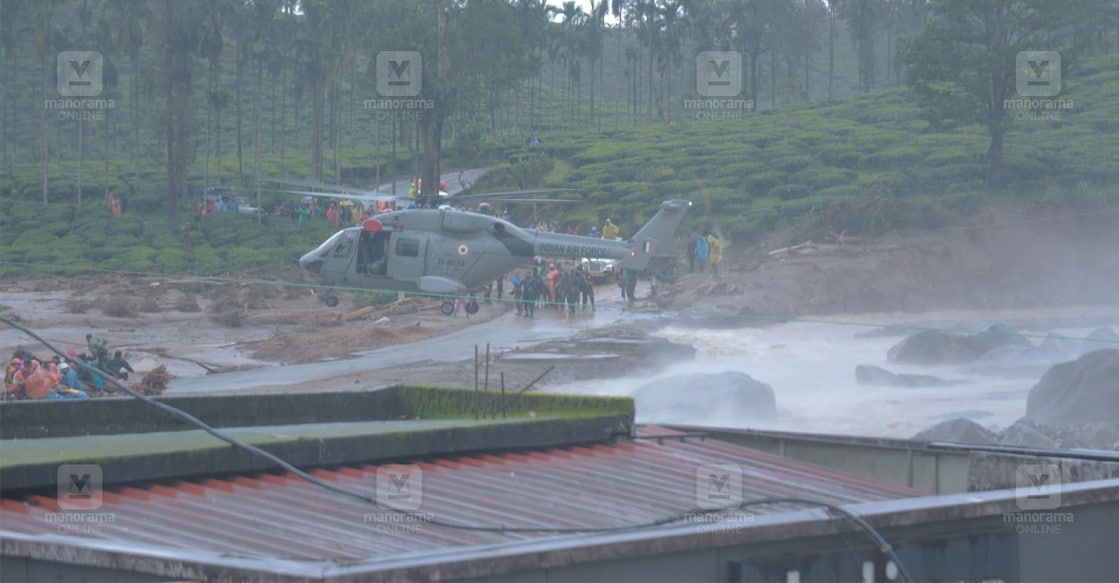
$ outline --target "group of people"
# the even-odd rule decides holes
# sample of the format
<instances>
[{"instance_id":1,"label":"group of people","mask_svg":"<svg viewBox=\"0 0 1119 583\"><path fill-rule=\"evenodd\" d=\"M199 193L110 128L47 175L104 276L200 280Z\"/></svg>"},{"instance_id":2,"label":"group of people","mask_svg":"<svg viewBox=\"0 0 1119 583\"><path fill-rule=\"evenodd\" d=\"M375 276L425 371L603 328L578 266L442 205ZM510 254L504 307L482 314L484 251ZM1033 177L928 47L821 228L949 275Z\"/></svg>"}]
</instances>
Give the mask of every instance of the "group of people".
<instances>
[{"instance_id":1,"label":"group of people","mask_svg":"<svg viewBox=\"0 0 1119 583\"><path fill-rule=\"evenodd\" d=\"M715 277L719 276L718 267L722 259L721 241L713 234L709 232L705 234L697 232L691 236L689 247L689 273L695 273L697 265L700 273L704 272L705 265L710 263Z\"/></svg>"},{"instance_id":2,"label":"group of people","mask_svg":"<svg viewBox=\"0 0 1119 583\"><path fill-rule=\"evenodd\" d=\"M594 288L589 273L584 270L581 264L570 270L560 270L554 262L549 262L545 267L542 260L537 258L531 271L519 277L514 276L509 279L513 287L514 303L518 316L533 318L538 305L547 306L553 309L566 309L568 315L574 314L580 303L584 310L589 306L593 312L595 308Z\"/></svg>"},{"instance_id":3,"label":"group of people","mask_svg":"<svg viewBox=\"0 0 1119 583\"><path fill-rule=\"evenodd\" d=\"M87 333L87 353L70 348L65 359L57 355L48 360L40 358L24 349L17 349L5 366L4 380L5 388L3 396L4 400L73 399L88 399L90 392L100 393L104 391L104 379L89 367L94 367L114 377L127 380L129 372L135 372L118 349L110 358L105 340Z\"/></svg>"}]
</instances>

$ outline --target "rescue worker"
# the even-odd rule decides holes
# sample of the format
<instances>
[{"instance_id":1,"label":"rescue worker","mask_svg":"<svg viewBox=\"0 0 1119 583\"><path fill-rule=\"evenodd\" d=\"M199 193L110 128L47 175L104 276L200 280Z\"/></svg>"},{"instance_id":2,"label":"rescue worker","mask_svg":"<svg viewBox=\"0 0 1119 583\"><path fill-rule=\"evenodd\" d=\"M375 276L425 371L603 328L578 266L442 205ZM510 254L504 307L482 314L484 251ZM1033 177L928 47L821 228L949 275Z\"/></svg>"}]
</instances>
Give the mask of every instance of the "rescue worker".
<instances>
[{"instance_id":1,"label":"rescue worker","mask_svg":"<svg viewBox=\"0 0 1119 583\"><path fill-rule=\"evenodd\" d=\"M695 242L695 256L698 263L699 270L702 274L705 265L708 261L709 255L709 248L708 239L702 235L697 235Z\"/></svg>"},{"instance_id":2,"label":"rescue worker","mask_svg":"<svg viewBox=\"0 0 1119 583\"><path fill-rule=\"evenodd\" d=\"M124 380L128 380L128 373L134 373L135 372L128 362L123 359L121 350L116 350L112 359L108 361L102 369L114 377ZM126 369L128 372L124 372Z\"/></svg>"},{"instance_id":3,"label":"rescue worker","mask_svg":"<svg viewBox=\"0 0 1119 583\"><path fill-rule=\"evenodd\" d=\"M109 355L105 339L93 336L91 333L87 333L86 339L91 359L95 361L98 368L102 368L109 360Z\"/></svg>"},{"instance_id":4,"label":"rescue worker","mask_svg":"<svg viewBox=\"0 0 1119 583\"><path fill-rule=\"evenodd\" d=\"M709 250L709 262L710 262L715 276L719 278L718 266L722 259L722 253L721 244L718 238L714 234L709 233L706 238L707 246Z\"/></svg>"},{"instance_id":5,"label":"rescue worker","mask_svg":"<svg viewBox=\"0 0 1119 583\"><path fill-rule=\"evenodd\" d=\"M614 240L619 237L620 229L612 222L610 218L607 218L602 230L602 235L604 239L610 240Z\"/></svg>"}]
</instances>

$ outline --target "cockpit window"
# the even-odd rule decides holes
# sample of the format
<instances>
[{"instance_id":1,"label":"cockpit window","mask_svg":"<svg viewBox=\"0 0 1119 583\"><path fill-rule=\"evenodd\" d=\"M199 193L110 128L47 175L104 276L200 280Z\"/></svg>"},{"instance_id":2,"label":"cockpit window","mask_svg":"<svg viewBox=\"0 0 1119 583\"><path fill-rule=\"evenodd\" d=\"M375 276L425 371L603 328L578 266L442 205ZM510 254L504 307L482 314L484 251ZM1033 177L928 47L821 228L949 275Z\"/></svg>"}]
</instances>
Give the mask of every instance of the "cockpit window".
<instances>
[{"instance_id":1,"label":"cockpit window","mask_svg":"<svg viewBox=\"0 0 1119 583\"><path fill-rule=\"evenodd\" d=\"M349 257L352 253L355 247L356 237L353 233L345 233L345 234L334 248L333 257L340 258Z\"/></svg>"}]
</instances>

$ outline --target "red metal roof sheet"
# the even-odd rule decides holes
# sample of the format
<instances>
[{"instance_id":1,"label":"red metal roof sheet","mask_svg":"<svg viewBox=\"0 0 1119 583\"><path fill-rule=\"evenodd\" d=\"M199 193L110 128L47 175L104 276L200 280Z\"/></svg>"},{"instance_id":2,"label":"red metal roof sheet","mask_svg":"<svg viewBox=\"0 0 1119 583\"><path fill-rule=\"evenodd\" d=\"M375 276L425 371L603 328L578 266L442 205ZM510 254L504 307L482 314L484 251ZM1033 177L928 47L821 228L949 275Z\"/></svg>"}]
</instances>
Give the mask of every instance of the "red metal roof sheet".
<instances>
[{"instance_id":1,"label":"red metal roof sheet","mask_svg":"<svg viewBox=\"0 0 1119 583\"><path fill-rule=\"evenodd\" d=\"M566 447L516 453L486 454L416 461L422 480L416 512L443 522L500 527L622 527L659 520L697 507L697 470L707 464L737 464L742 470L743 498L796 497L841 504L923 496L921 491L852 476L725 442L691 437L681 440L677 431L649 426L640 430L639 439L604 445ZM0 530L34 535L61 534L107 541L213 551L246 558L349 561L374 559L428 550L475 546L556 536L546 532L502 532L460 529L424 522L383 520L402 517L382 508L326 490L290 474L263 474L105 490L98 515L112 519L87 525L58 522L58 500L48 496L0 501ZM377 495L377 465L313 470L315 477L373 496ZM776 504L748 509L755 514L802 510L803 506Z\"/></svg>"}]
</instances>

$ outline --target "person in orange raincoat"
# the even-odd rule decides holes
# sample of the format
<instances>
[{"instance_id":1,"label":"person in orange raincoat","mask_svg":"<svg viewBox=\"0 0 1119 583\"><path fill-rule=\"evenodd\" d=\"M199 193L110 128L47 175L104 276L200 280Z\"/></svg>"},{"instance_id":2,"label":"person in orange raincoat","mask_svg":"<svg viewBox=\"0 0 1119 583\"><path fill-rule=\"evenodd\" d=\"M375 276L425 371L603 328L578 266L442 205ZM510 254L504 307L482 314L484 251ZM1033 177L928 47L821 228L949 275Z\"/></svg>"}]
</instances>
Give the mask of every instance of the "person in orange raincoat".
<instances>
[{"instance_id":1,"label":"person in orange raincoat","mask_svg":"<svg viewBox=\"0 0 1119 583\"><path fill-rule=\"evenodd\" d=\"M554 302L556 299L556 288L559 276L559 271L553 262L549 266L549 270L546 277L547 281L548 291L549 294L548 299L549 302Z\"/></svg>"},{"instance_id":2,"label":"person in orange raincoat","mask_svg":"<svg viewBox=\"0 0 1119 583\"><path fill-rule=\"evenodd\" d=\"M25 371L26 379L25 383L27 399L45 399L49 394L51 389L59 383L62 378L56 372L54 373L48 368L41 365L38 360L33 359L30 364L29 370Z\"/></svg>"}]
</instances>

